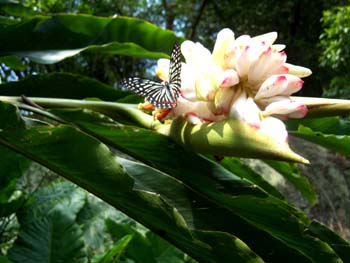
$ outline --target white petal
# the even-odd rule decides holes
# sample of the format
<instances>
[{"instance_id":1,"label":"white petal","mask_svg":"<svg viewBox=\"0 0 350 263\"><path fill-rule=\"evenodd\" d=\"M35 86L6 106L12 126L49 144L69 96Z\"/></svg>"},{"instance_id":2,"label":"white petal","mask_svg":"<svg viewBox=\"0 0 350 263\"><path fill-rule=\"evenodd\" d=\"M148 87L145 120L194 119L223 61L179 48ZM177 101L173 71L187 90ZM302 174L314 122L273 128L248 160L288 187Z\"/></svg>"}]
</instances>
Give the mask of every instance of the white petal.
<instances>
[{"instance_id":1,"label":"white petal","mask_svg":"<svg viewBox=\"0 0 350 263\"><path fill-rule=\"evenodd\" d=\"M219 75L218 82L220 87L230 87L235 85L239 83L239 79L238 75L236 71L232 69L227 69L229 70L226 70Z\"/></svg>"},{"instance_id":2,"label":"white petal","mask_svg":"<svg viewBox=\"0 0 350 263\"><path fill-rule=\"evenodd\" d=\"M251 44L251 37L248 35L242 35L238 37L235 41L235 45L238 47L243 49L250 44Z\"/></svg>"},{"instance_id":3,"label":"white petal","mask_svg":"<svg viewBox=\"0 0 350 263\"><path fill-rule=\"evenodd\" d=\"M250 67L250 60L249 51L250 47L248 45L237 59L235 67L239 76L242 77L247 75Z\"/></svg>"},{"instance_id":4,"label":"white petal","mask_svg":"<svg viewBox=\"0 0 350 263\"><path fill-rule=\"evenodd\" d=\"M199 120L208 121L212 121L221 120L225 117L223 116L218 116L213 113L214 111L214 107L213 103L204 101L197 101L195 102L189 101L180 97L177 102L177 106L171 110L167 117L174 118L177 116L190 117L191 117L192 122L194 117L201 119Z\"/></svg>"},{"instance_id":5,"label":"white petal","mask_svg":"<svg viewBox=\"0 0 350 263\"><path fill-rule=\"evenodd\" d=\"M215 63L223 68L225 68L226 60L230 60L227 56L227 55L234 46L235 36L234 38L234 33L231 29L225 28L218 33L214 48L212 54L213 60Z\"/></svg>"},{"instance_id":6,"label":"white petal","mask_svg":"<svg viewBox=\"0 0 350 263\"><path fill-rule=\"evenodd\" d=\"M228 115L233 99L234 99L240 95L241 91L242 90L237 90L236 87L222 87L216 92L215 96L215 100L214 101L217 112L220 113L227 115Z\"/></svg>"},{"instance_id":7,"label":"white petal","mask_svg":"<svg viewBox=\"0 0 350 263\"><path fill-rule=\"evenodd\" d=\"M255 41L259 42L263 42L267 45L269 46L273 44L277 38L277 32L272 32L268 33L256 36L252 38Z\"/></svg>"},{"instance_id":8,"label":"white petal","mask_svg":"<svg viewBox=\"0 0 350 263\"><path fill-rule=\"evenodd\" d=\"M285 65L289 70L289 72L287 73L295 75L301 78L306 77L312 74L312 71L309 69L305 67L295 65L287 63L284 63L284 67Z\"/></svg>"},{"instance_id":9,"label":"white petal","mask_svg":"<svg viewBox=\"0 0 350 263\"><path fill-rule=\"evenodd\" d=\"M286 45L282 44L274 44L273 46L272 44L272 49L275 51L279 52L285 49Z\"/></svg>"},{"instance_id":10,"label":"white petal","mask_svg":"<svg viewBox=\"0 0 350 263\"><path fill-rule=\"evenodd\" d=\"M260 110L253 100L252 98L247 98L246 94L243 91L242 94L235 101L232 105L230 109L229 117L231 118L238 119L244 121L253 126L257 128L259 128L260 124Z\"/></svg>"},{"instance_id":11,"label":"white petal","mask_svg":"<svg viewBox=\"0 0 350 263\"><path fill-rule=\"evenodd\" d=\"M186 60L186 63L190 64L198 68L198 69L202 69L213 65L213 63L210 51L207 49L201 44L197 42L197 43L191 42L193 41L185 40L181 45L181 51Z\"/></svg>"},{"instance_id":12,"label":"white petal","mask_svg":"<svg viewBox=\"0 0 350 263\"><path fill-rule=\"evenodd\" d=\"M168 81L169 79L169 68L170 60L168 59L159 59L157 63L156 73L159 79L161 79L163 81Z\"/></svg>"},{"instance_id":13,"label":"white petal","mask_svg":"<svg viewBox=\"0 0 350 263\"><path fill-rule=\"evenodd\" d=\"M308 111L308 109L306 105L304 104L299 104L299 106L298 106L296 111L291 112L286 116L289 118L303 118L307 115ZM294 103L296 103L295 101Z\"/></svg>"},{"instance_id":14,"label":"white petal","mask_svg":"<svg viewBox=\"0 0 350 263\"><path fill-rule=\"evenodd\" d=\"M267 50L266 50L260 54L258 59L253 63L252 63L248 73L248 82L251 84L255 84L260 81L269 69L269 68L271 64L271 58L272 52L271 48L267 48Z\"/></svg>"},{"instance_id":15,"label":"white petal","mask_svg":"<svg viewBox=\"0 0 350 263\"><path fill-rule=\"evenodd\" d=\"M294 118L300 118L304 117L307 113L307 108L303 103L294 101L291 98L287 97L280 96L278 97L272 98L273 102L272 102L267 106L263 112L264 116L278 115L283 118L285 119L289 117Z\"/></svg>"},{"instance_id":16,"label":"white petal","mask_svg":"<svg viewBox=\"0 0 350 263\"><path fill-rule=\"evenodd\" d=\"M197 72L194 68L187 64L182 64L181 75L181 96L189 100L197 100L195 85L197 76Z\"/></svg>"},{"instance_id":17,"label":"white petal","mask_svg":"<svg viewBox=\"0 0 350 263\"><path fill-rule=\"evenodd\" d=\"M286 63L287 57L286 53L282 51L283 52L274 52L272 56L271 61L268 63L270 64L269 69L267 73L267 76L275 74L287 74L288 72L288 68L284 66L285 61Z\"/></svg>"},{"instance_id":18,"label":"white petal","mask_svg":"<svg viewBox=\"0 0 350 263\"><path fill-rule=\"evenodd\" d=\"M281 75L274 75L268 78L263 82L258 91L255 97L256 101L257 100L264 98L272 97L280 95L284 96L288 96L298 91L302 88L303 82L301 79L296 76L288 74L283 74Z\"/></svg>"},{"instance_id":19,"label":"white petal","mask_svg":"<svg viewBox=\"0 0 350 263\"><path fill-rule=\"evenodd\" d=\"M282 143L286 142L288 137L288 133L283 122L280 120L276 118L271 117L267 117L262 120L260 126L260 131L261 131L267 134L272 137L277 141Z\"/></svg>"},{"instance_id":20,"label":"white petal","mask_svg":"<svg viewBox=\"0 0 350 263\"><path fill-rule=\"evenodd\" d=\"M212 76L207 74L203 74L197 78L196 81L195 88L196 86L196 94L198 99L203 100L213 100L215 96L215 93L217 88L217 84L215 80L211 78L213 77Z\"/></svg>"}]
</instances>

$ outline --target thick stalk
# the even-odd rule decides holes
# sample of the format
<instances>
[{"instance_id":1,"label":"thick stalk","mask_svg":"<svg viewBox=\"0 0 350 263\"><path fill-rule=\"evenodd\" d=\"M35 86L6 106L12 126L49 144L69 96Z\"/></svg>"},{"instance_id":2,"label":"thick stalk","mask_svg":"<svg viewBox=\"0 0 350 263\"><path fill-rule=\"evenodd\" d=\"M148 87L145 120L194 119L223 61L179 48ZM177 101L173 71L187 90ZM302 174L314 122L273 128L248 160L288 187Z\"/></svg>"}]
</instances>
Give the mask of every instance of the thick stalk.
<instances>
[{"instance_id":1,"label":"thick stalk","mask_svg":"<svg viewBox=\"0 0 350 263\"><path fill-rule=\"evenodd\" d=\"M80 108L89 109L95 111L100 112L116 120L121 120L127 122L135 123L145 128L153 128L154 122L153 117L139 110L135 104L118 103L114 102L92 101L82 100L47 98L41 98L32 97L27 98L42 107L47 108ZM0 96L0 101L8 102L19 106L24 103L21 97L20 97Z\"/></svg>"},{"instance_id":2,"label":"thick stalk","mask_svg":"<svg viewBox=\"0 0 350 263\"><path fill-rule=\"evenodd\" d=\"M343 114L349 114L350 112L350 100L338 99L319 98L307 97L290 97L295 101L300 102L306 105L308 109L308 112L305 118L313 118L333 116L337 116Z\"/></svg>"}]
</instances>

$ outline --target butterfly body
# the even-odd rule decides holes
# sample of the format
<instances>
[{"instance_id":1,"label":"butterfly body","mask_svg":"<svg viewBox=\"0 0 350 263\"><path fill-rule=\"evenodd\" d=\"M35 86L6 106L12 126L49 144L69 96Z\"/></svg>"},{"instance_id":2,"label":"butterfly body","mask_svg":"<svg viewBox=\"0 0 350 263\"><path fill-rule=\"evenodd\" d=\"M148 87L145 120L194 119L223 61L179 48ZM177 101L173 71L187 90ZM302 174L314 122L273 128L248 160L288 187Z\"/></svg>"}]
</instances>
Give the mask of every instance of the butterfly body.
<instances>
[{"instance_id":1,"label":"butterfly body","mask_svg":"<svg viewBox=\"0 0 350 263\"><path fill-rule=\"evenodd\" d=\"M150 80L137 77L131 77L127 78L122 81L122 85L127 88L139 95L145 97L147 101L148 101L154 105L158 108L165 109L170 109L176 107L177 103L177 98L180 96L181 80L180 76L181 72L181 63L180 59L181 53L179 44L175 44L174 48L171 55L169 70L169 81L165 81L161 83Z\"/></svg>"},{"instance_id":2,"label":"butterfly body","mask_svg":"<svg viewBox=\"0 0 350 263\"><path fill-rule=\"evenodd\" d=\"M172 101L176 101L178 97L177 93L175 92L177 92L176 88L172 87L172 84L168 83L170 82L165 81L164 84L167 95L171 100ZM175 90L174 94L173 91L173 90Z\"/></svg>"}]
</instances>

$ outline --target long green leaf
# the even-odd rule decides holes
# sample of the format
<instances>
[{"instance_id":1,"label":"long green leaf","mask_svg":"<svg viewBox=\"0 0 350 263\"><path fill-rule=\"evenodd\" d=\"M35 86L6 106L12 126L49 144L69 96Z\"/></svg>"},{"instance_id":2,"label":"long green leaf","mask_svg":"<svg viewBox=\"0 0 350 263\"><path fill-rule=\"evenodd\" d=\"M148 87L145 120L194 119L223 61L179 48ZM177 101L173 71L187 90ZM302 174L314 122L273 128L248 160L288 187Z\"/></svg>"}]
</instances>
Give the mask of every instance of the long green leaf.
<instances>
[{"instance_id":1,"label":"long green leaf","mask_svg":"<svg viewBox=\"0 0 350 263\"><path fill-rule=\"evenodd\" d=\"M307 177L301 175L296 164L289 163L280 161L267 160L263 161L266 163L275 170L283 176L296 187L305 198L312 204L316 204L317 200L317 196Z\"/></svg>"},{"instance_id":2,"label":"long green leaf","mask_svg":"<svg viewBox=\"0 0 350 263\"><path fill-rule=\"evenodd\" d=\"M87 250L88 256L90 258L96 257L96 254L104 254L106 250L110 247L110 236L108 233L105 222L106 218L114 221L115 222L121 222L128 225L136 225L137 223L129 217L117 210L112 206L108 204L100 199L90 194L86 196L85 202L83 208L79 212L76 222L81 226L84 234L84 239Z\"/></svg>"},{"instance_id":3,"label":"long green leaf","mask_svg":"<svg viewBox=\"0 0 350 263\"><path fill-rule=\"evenodd\" d=\"M330 149L341 154L349 156L350 154L350 121L341 119L338 117L325 117L323 118L308 119L296 120L290 120L287 122L287 126L290 133L294 135L304 139L315 143Z\"/></svg>"},{"instance_id":4,"label":"long green leaf","mask_svg":"<svg viewBox=\"0 0 350 263\"><path fill-rule=\"evenodd\" d=\"M16 150L42 164L56 172L65 176L69 179L99 196L149 227L155 232L172 242L194 257L204 262L218 262L215 260L228 251L221 251L217 244L209 245L197 238L188 227L179 211L165 200L159 194L139 189L132 190L133 180L120 165L105 145L89 136L73 128L64 126L52 127L39 127L27 129L3 129L0 133L0 142ZM8 111L15 113L8 105L0 104L0 114L10 115ZM13 121L18 120L18 114L13 114ZM232 254L232 257L241 258L240 254ZM256 262L263 262L258 257L254 256ZM242 253L246 257L254 252ZM240 246L246 251L249 247Z\"/></svg>"},{"instance_id":5,"label":"long green leaf","mask_svg":"<svg viewBox=\"0 0 350 263\"><path fill-rule=\"evenodd\" d=\"M350 136L348 135L343 135L325 134L321 132L315 131L314 131L310 128L302 126L299 126L298 130L296 132L292 132L290 133L294 135L304 139L315 143L330 149L334 151L342 154L348 156L350 155Z\"/></svg>"},{"instance_id":6,"label":"long green leaf","mask_svg":"<svg viewBox=\"0 0 350 263\"><path fill-rule=\"evenodd\" d=\"M322 224L316 221L313 221L309 228L310 233L311 233L317 237L327 241L327 243L331 245L333 249L334 249L344 262L350 262L350 247L349 243L337 235L329 229Z\"/></svg>"},{"instance_id":7,"label":"long green leaf","mask_svg":"<svg viewBox=\"0 0 350 263\"><path fill-rule=\"evenodd\" d=\"M24 207L22 213L18 214L21 227L20 233L9 253L10 259L14 262L31 262L35 263L48 262L52 263L57 262L87 262L86 252L84 247L83 234L79 226L75 221L76 215L83 205L77 199L83 200L82 191L71 184L63 183L64 184L57 183L41 189L35 193L32 199L30 199ZM75 197L70 199L68 196ZM46 202L50 199L51 203ZM67 192L67 186L70 191ZM56 199L55 196L61 197Z\"/></svg>"},{"instance_id":8,"label":"long green leaf","mask_svg":"<svg viewBox=\"0 0 350 263\"><path fill-rule=\"evenodd\" d=\"M295 119L291 119L286 122L287 127L289 131L297 131L299 126L300 125L311 128L312 130L321 132L326 134L343 135L350 135L350 122L349 120L345 120L338 117L326 117L322 118L315 118Z\"/></svg>"},{"instance_id":9,"label":"long green leaf","mask_svg":"<svg viewBox=\"0 0 350 263\"><path fill-rule=\"evenodd\" d=\"M82 234L78 225L73 222L67 217L64 216L61 212L52 213L51 215L36 221L32 224L27 226L20 234L14 245L9 252L9 256L12 261L18 263L26 262L30 263L51 262L87 262L84 250L84 245L82 239Z\"/></svg>"},{"instance_id":10,"label":"long green leaf","mask_svg":"<svg viewBox=\"0 0 350 263\"><path fill-rule=\"evenodd\" d=\"M121 256L124 252L128 245L132 239L133 238L132 235L127 235L122 238L108 251L107 252L98 262L99 263L112 263L119 262L119 260Z\"/></svg>"},{"instance_id":11,"label":"long green leaf","mask_svg":"<svg viewBox=\"0 0 350 263\"><path fill-rule=\"evenodd\" d=\"M224 160L220 161L220 164L227 169L233 173L254 183L259 186L267 192L272 195L276 197L281 199L285 199L285 197L274 187L267 182L261 175L257 173L248 166L243 163L242 161L237 158L230 157L225 157Z\"/></svg>"},{"instance_id":12,"label":"long green leaf","mask_svg":"<svg viewBox=\"0 0 350 263\"><path fill-rule=\"evenodd\" d=\"M327 244L304 233L310 222L302 213L284 202L268 195L258 188L246 183L226 170L206 159L185 151L174 144L167 138L151 131L124 126L107 124L90 115L86 112L72 111L51 111L63 118L73 122L101 139L162 171L169 173L212 200L219 205L228 209L246 220L251 224L269 233L287 245L299 251L310 259L320 262L342 262ZM319 257L320 253L324 256ZM143 143L134 143L139 141Z\"/></svg>"},{"instance_id":13,"label":"long green leaf","mask_svg":"<svg viewBox=\"0 0 350 263\"><path fill-rule=\"evenodd\" d=\"M66 73L54 73L50 74L43 74L30 76L22 80L15 82L8 82L0 85L1 95L19 96L23 95L28 96L40 97L61 98L82 99L92 97L101 99L107 101L115 101L130 94L130 93L119 90L93 79L79 75Z\"/></svg>"},{"instance_id":14,"label":"long green leaf","mask_svg":"<svg viewBox=\"0 0 350 263\"><path fill-rule=\"evenodd\" d=\"M6 203L12 194L16 187L17 178L19 178L28 167L30 163L30 160L15 152L7 148L0 144L0 154L1 158L0 165L0 203Z\"/></svg>"},{"instance_id":15,"label":"long green leaf","mask_svg":"<svg viewBox=\"0 0 350 263\"><path fill-rule=\"evenodd\" d=\"M51 17L39 16L25 18L19 22L9 21L6 19L0 19L0 56L9 55L27 56L34 61L47 64L54 63L66 58L77 54L85 50L102 52L113 54L125 55L156 59L162 57L167 57L177 39L174 33L170 31L162 29L150 23L135 18L123 17L109 18L87 15L59 14Z\"/></svg>"},{"instance_id":16,"label":"long green leaf","mask_svg":"<svg viewBox=\"0 0 350 263\"><path fill-rule=\"evenodd\" d=\"M78 214L81 210L85 203L86 193L75 185L66 181L62 182L54 183L45 187L43 187L32 195L26 202L20 215L18 219L21 225L21 227L25 227L26 225L30 225L34 222L39 218L45 217L53 211L58 210L64 210L64 215L70 218L75 220Z\"/></svg>"},{"instance_id":17,"label":"long green leaf","mask_svg":"<svg viewBox=\"0 0 350 263\"><path fill-rule=\"evenodd\" d=\"M184 253L182 252L151 232L147 232L146 234L142 234L138 231L129 225L117 223L111 220L107 220L106 224L112 236L119 238L126 235L132 235L133 237L126 250L126 256L131 259L137 263L156 263L167 262L182 263L184 258Z\"/></svg>"},{"instance_id":18,"label":"long green leaf","mask_svg":"<svg viewBox=\"0 0 350 263\"><path fill-rule=\"evenodd\" d=\"M38 12L34 11L32 8L28 7L26 7L18 2L17 0L1 0L0 3L0 7L2 11L11 16L32 16L38 14Z\"/></svg>"},{"instance_id":19,"label":"long green leaf","mask_svg":"<svg viewBox=\"0 0 350 263\"><path fill-rule=\"evenodd\" d=\"M5 206L16 187L17 178L19 178L28 167L30 163L30 160L0 144L0 154L1 158L0 165L0 202ZM20 122L18 115L14 120L15 109L11 105L3 104L4 109L6 113L2 115L1 120L1 126L4 128L24 128L24 124Z\"/></svg>"},{"instance_id":20,"label":"long green leaf","mask_svg":"<svg viewBox=\"0 0 350 263\"><path fill-rule=\"evenodd\" d=\"M111 220L106 220L106 225L110 234L114 237L118 239L124 236L129 235L133 236L133 237L126 250L126 256L133 260L137 263L141 262L148 263L156 263L156 260L152 252L152 245L147 238L137 231L132 227L128 225L115 222Z\"/></svg>"}]
</instances>

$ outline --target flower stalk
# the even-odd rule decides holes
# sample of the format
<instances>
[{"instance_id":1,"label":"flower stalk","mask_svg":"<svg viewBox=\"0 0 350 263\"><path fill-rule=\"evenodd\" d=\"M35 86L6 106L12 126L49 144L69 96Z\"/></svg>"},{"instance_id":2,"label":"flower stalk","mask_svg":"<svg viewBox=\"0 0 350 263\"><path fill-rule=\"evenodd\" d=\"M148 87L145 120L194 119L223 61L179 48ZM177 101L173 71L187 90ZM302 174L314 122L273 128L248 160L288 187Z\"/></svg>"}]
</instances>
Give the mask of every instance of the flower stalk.
<instances>
[{"instance_id":1,"label":"flower stalk","mask_svg":"<svg viewBox=\"0 0 350 263\"><path fill-rule=\"evenodd\" d=\"M139 110L135 104L118 103L114 102L95 101L81 100L67 99L45 98L31 97L27 99L29 99L40 106L44 108L77 108L88 109L94 111L99 112L116 120L121 120L125 123L129 123L136 124L142 127L151 129L154 125L154 121L153 117ZM25 105L21 97L4 96L0 96L0 101L11 103L21 108L21 106Z\"/></svg>"},{"instance_id":2,"label":"flower stalk","mask_svg":"<svg viewBox=\"0 0 350 263\"><path fill-rule=\"evenodd\" d=\"M343 114L349 114L350 112L350 100L340 99L317 98L309 97L292 97L293 100L302 103L307 106L308 110L308 114L304 117L307 118L317 118L322 117L337 116Z\"/></svg>"}]
</instances>

